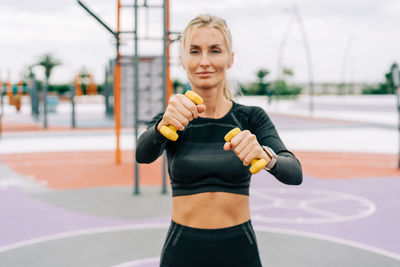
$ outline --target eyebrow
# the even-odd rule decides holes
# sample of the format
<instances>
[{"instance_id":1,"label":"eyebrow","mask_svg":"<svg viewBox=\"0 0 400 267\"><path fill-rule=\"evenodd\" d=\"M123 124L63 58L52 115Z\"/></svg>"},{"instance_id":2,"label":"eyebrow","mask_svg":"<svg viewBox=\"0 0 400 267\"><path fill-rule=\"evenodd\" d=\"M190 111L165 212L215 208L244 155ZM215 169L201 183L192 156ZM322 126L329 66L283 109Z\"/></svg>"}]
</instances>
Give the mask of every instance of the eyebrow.
<instances>
[{"instance_id":1,"label":"eyebrow","mask_svg":"<svg viewBox=\"0 0 400 267\"><path fill-rule=\"evenodd\" d=\"M209 48L217 47L221 47L224 45L220 44L212 44L214 45L210 45ZM200 48L200 46L199 45L191 44L190 47L193 48Z\"/></svg>"}]
</instances>

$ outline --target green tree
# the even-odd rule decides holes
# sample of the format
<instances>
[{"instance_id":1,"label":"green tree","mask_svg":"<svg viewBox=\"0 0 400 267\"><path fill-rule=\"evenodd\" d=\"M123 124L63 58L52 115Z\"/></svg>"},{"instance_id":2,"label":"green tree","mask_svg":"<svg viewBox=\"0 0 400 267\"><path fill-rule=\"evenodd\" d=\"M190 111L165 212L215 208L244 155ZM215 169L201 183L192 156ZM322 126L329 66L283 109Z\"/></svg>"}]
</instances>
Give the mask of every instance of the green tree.
<instances>
[{"instance_id":1,"label":"green tree","mask_svg":"<svg viewBox=\"0 0 400 267\"><path fill-rule=\"evenodd\" d=\"M44 128L47 129L47 90L51 73L54 67L61 65L61 61L60 61L56 59L50 54L44 54L36 65L41 66L44 68L45 72L45 82L43 87L44 103Z\"/></svg>"},{"instance_id":2,"label":"green tree","mask_svg":"<svg viewBox=\"0 0 400 267\"><path fill-rule=\"evenodd\" d=\"M379 83L377 87L371 86L367 86L363 88L362 93L363 94L394 94L395 92L392 70L390 68L389 70L386 74L385 72L385 81L381 83ZM399 77L400 79L400 74Z\"/></svg>"},{"instance_id":3,"label":"green tree","mask_svg":"<svg viewBox=\"0 0 400 267\"><path fill-rule=\"evenodd\" d=\"M268 91L269 87L269 83L265 82L265 80L269 73L270 73L269 70L265 69L262 68L255 72L257 79L256 81L245 86L241 85L240 84L241 90L245 95L266 95Z\"/></svg>"},{"instance_id":4,"label":"green tree","mask_svg":"<svg viewBox=\"0 0 400 267\"><path fill-rule=\"evenodd\" d=\"M36 64L43 67L45 71L46 83L47 85L50 78L53 68L59 65L61 65L61 61L60 61L56 59L50 54L44 54L40 59L38 63Z\"/></svg>"},{"instance_id":5,"label":"green tree","mask_svg":"<svg viewBox=\"0 0 400 267\"><path fill-rule=\"evenodd\" d=\"M268 89L269 83L264 82L265 77L270 73L269 70L265 69L259 69L256 73L256 75L258 79L257 83L258 85L258 94L260 95L264 95L266 94Z\"/></svg>"},{"instance_id":6,"label":"green tree","mask_svg":"<svg viewBox=\"0 0 400 267\"><path fill-rule=\"evenodd\" d=\"M274 87L275 89L275 95L282 96L297 95L301 93L302 89L301 87L289 85L287 82L287 80L294 76L294 71L288 68L283 68L282 71L282 78L277 80Z\"/></svg>"},{"instance_id":7,"label":"green tree","mask_svg":"<svg viewBox=\"0 0 400 267\"><path fill-rule=\"evenodd\" d=\"M269 73L269 71L265 69L259 69L256 74L258 78L258 82L259 84L263 84L264 83L264 79Z\"/></svg>"}]
</instances>

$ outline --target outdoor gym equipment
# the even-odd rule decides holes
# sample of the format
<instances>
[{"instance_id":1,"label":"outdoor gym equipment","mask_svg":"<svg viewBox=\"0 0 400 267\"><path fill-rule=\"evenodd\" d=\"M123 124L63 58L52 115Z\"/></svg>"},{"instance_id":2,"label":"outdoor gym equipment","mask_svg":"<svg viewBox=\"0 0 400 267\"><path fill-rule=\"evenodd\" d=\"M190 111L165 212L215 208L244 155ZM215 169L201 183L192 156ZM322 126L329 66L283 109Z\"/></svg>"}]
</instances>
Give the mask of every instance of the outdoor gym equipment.
<instances>
[{"instance_id":1,"label":"outdoor gym equipment","mask_svg":"<svg viewBox=\"0 0 400 267\"><path fill-rule=\"evenodd\" d=\"M172 125L167 125L169 126L162 126L160 130L161 134L163 134L166 138L170 140L175 141L178 139L177 129ZM197 94L190 90L185 93L185 96L188 98L197 105L201 104L203 103L203 99Z\"/></svg>"},{"instance_id":2,"label":"outdoor gym equipment","mask_svg":"<svg viewBox=\"0 0 400 267\"><path fill-rule=\"evenodd\" d=\"M253 159L250 164L251 164L250 171L253 174L257 173L267 165L267 162L263 159ZM233 137L234 137L242 131L238 128L234 128L226 134L224 138L226 142L230 142Z\"/></svg>"},{"instance_id":3,"label":"outdoor gym equipment","mask_svg":"<svg viewBox=\"0 0 400 267\"><path fill-rule=\"evenodd\" d=\"M26 83L22 80L21 80L15 85L11 84L8 80L4 85L5 89L5 93L7 96L9 100L9 104L15 106L17 111L20 111L22 102L21 101L22 96L28 94L28 89Z\"/></svg>"},{"instance_id":4,"label":"outdoor gym equipment","mask_svg":"<svg viewBox=\"0 0 400 267\"><path fill-rule=\"evenodd\" d=\"M75 95L77 96L81 96L85 94L88 95L97 95L98 91L98 87L94 80L93 76L85 71L82 71L82 72L76 75L74 79L75 91L76 89Z\"/></svg>"}]
</instances>

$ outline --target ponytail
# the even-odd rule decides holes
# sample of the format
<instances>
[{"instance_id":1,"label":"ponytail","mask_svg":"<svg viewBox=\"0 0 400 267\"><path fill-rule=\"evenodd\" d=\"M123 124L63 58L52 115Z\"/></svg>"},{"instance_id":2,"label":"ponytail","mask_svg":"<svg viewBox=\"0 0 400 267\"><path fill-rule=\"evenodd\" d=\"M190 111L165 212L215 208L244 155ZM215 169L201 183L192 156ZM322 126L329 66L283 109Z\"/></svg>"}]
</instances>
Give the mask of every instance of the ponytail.
<instances>
[{"instance_id":1,"label":"ponytail","mask_svg":"<svg viewBox=\"0 0 400 267\"><path fill-rule=\"evenodd\" d=\"M231 100L233 100L233 97L231 89L231 85L228 79L226 77L224 83L223 93L226 99Z\"/></svg>"}]
</instances>

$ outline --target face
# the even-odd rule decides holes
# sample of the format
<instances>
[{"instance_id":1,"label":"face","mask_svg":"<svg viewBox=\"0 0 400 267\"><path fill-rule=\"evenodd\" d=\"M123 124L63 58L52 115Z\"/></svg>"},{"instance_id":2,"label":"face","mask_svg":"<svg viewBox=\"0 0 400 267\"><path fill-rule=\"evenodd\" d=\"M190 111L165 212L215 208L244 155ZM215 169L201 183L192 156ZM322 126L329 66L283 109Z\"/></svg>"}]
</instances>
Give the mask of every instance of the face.
<instances>
[{"instance_id":1,"label":"face","mask_svg":"<svg viewBox=\"0 0 400 267\"><path fill-rule=\"evenodd\" d=\"M233 53L229 51L223 34L217 29L213 27L204 26L193 30L189 35L182 55L182 63L187 73L191 85L200 89L208 89L220 86L223 88L223 84L226 76L226 70L230 68L233 62Z\"/></svg>"}]
</instances>

